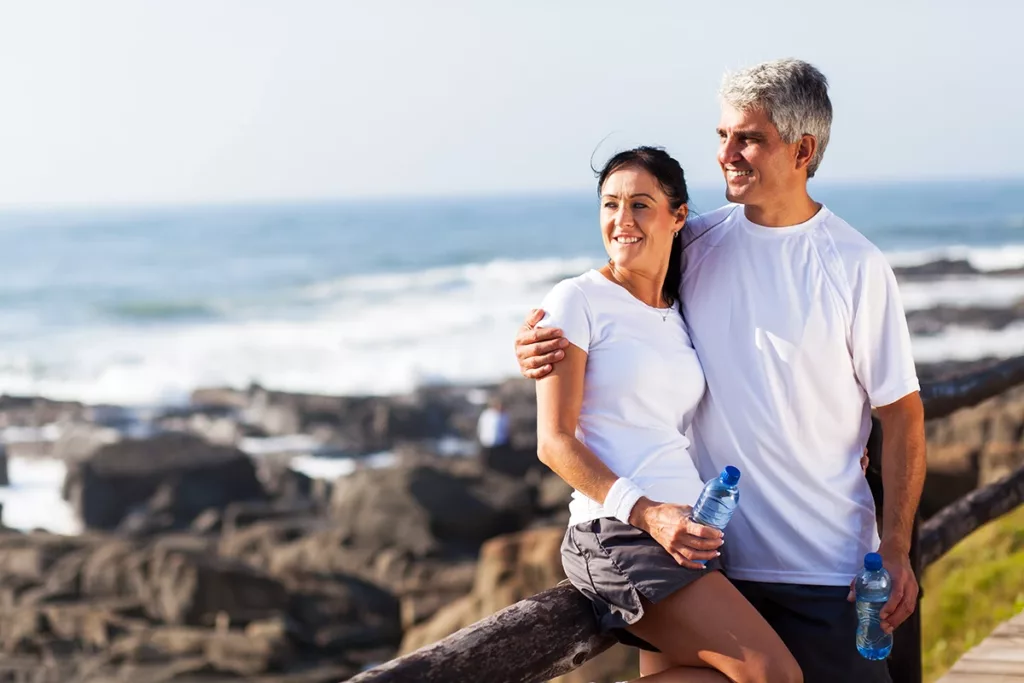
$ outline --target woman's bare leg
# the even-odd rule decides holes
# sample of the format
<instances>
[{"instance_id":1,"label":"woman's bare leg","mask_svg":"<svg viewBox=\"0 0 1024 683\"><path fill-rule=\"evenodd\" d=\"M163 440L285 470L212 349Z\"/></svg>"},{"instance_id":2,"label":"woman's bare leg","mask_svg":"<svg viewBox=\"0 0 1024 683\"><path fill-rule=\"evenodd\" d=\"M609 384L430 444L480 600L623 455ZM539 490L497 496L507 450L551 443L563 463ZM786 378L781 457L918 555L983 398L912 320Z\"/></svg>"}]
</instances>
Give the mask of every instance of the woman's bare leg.
<instances>
[{"instance_id":1,"label":"woman's bare leg","mask_svg":"<svg viewBox=\"0 0 1024 683\"><path fill-rule=\"evenodd\" d=\"M639 659L641 679L637 679L634 683L722 683L730 680L716 670L708 668L684 667L675 666L669 658L662 653L641 650Z\"/></svg>"},{"instance_id":2,"label":"woman's bare leg","mask_svg":"<svg viewBox=\"0 0 1024 683\"><path fill-rule=\"evenodd\" d=\"M685 667L673 667L637 679L631 683L730 683L729 679L717 670L709 668Z\"/></svg>"},{"instance_id":3,"label":"woman's bare leg","mask_svg":"<svg viewBox=\"0 0 1024 683\"><path fill-rule=\"evenodd\" d=\"M648 676L676 666L672 660L662 653L645 650L640 650L639 657L639 671L641 677Z\"/></svg>"},{"instance_id":4,"label":"woman's bare leg","mask_svg":"<svg viewBox=\"0 0 1024 683\"><path fill-rule=\"evenodd\" d=\"M651 683L666 683L670 681L717 680L679 677L692 673L675 668L710 668L722 673L726 679L742 683L802 683L802 674L797 663L779 637L734 586L719 571L709 573L660 602L652 605L644 600L644 618L628 628L631 632L660 649L662 657L644 657L645 670L670 663L674 666L642 679Z\"/></svg>"}]
</instances>

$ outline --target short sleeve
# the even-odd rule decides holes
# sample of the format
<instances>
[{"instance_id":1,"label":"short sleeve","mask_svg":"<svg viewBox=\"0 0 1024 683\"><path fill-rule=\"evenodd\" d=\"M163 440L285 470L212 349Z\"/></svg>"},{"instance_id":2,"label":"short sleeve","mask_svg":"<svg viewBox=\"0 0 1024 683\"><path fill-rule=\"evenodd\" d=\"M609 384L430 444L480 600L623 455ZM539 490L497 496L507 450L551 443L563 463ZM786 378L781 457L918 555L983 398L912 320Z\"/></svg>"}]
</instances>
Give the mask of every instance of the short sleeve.
<instances>
[{"instance_id":1,"label":"short sleeve","mask_svg":"<svg viewBox=\"0 0 1024 683\"><path fill-rule=\"evenodd\" d=\"M593 323L591 309L586 296L577 283L572 280L564 280L556 285L544 299L540 307L545 313L545 317L539 322L538 327L553 327L560 328L569 342L589 353Z\"/></svg>"},{"instance_id":2,"label":"short sleeve","mask_svg":"<svg viewBox=\"0 0 1024 683\"><path fill-rule=\"evenodd\" d=\"M895 276L881 251L872 250L861 263L852 284L853 314L851 340L854 369L859 382L866 392L873 407L888 405L920 389L912 352L910 335Z\"/></svg>"}]
</instances>

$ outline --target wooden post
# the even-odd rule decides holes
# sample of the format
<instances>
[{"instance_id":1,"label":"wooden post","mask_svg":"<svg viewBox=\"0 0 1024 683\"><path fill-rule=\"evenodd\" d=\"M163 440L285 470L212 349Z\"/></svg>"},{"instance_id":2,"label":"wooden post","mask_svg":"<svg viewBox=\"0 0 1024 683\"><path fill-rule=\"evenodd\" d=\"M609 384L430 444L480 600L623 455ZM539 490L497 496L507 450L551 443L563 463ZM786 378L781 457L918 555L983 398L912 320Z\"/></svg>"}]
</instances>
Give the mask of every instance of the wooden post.
<instances>
[{"instance_id":1,"label":"wooden post","mask_svg":"<svg viewBox=\"0 0 1024 683\"><path fill-rule=\"evenodd\" d=\"M895 683L922 683L922 666L920 612L920 593L915 611L894 633L893 651L887 662L890 676ZM869 463L866 475L875 503L880 530L884 496L881 475L882 451L882 425L877 417L872 416L872 427L867 446ZM910 558L912 569L920 585L922 573L919 535L920 517L915 515L911 541Z\"/></svg>"},{"instance_id":2,"label":"wooden post","mask_svg":"<svg viewBox=\"0 0 1024 683\"><path fill-rule=\"evenodd\" d=\"M8 459L6 447L4 443L0 441L0 486L9 486L8 465Z\"/></svg>"},{"instance_id":3,"label":"wooden post","mask_svg":"<svg viewBox=\"0 0 1024 683\"><path fill-rule=\"evenodd\" d=\"M921 683L923 676L921 626L921 606L922 592L919 591L915 611L894 632L893 650L888 661L890 676L895 683ZM919 515L915 515L910 552L910 563L920 586L922 575L919 528L920 524Z\"/></svg>"}]
</instances>

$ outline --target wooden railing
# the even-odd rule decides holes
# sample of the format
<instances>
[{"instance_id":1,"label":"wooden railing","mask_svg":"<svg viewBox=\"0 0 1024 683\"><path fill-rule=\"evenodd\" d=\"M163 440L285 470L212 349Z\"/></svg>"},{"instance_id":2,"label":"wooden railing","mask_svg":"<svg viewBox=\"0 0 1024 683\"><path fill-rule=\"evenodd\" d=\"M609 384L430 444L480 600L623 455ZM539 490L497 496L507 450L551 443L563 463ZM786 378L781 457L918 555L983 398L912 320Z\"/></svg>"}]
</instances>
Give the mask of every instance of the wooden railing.
<instances>
[{"instance_id":1,"label":"wooden railing","mask_svg":"<svg viewBox=\"0 0 1024 683\"><path fill-rule=\"evenodd\" d=\"M533 683L565 674L607 649L615 642L612 637L599 632L587 599L571 586L561 585L520 601L433 644L376 667L350 679L350 683L450 683L464 681L496 683ZM1004 479L974 491L940 511L922 525L915 522L911 560L917 575L975 529L1018 506L1024 499L1024 466ZM944 417L961 408L974 406L1013 387L1024 384L1024 356L952 379L923 384L921 392L927 420ZM889 668L893 680L902 683L921 683L920 608L895 631L895 642ZM868 477L879 511L881 507L881 436L879 423L875 420L869 444Z\"/></svg>"}]
</instances>

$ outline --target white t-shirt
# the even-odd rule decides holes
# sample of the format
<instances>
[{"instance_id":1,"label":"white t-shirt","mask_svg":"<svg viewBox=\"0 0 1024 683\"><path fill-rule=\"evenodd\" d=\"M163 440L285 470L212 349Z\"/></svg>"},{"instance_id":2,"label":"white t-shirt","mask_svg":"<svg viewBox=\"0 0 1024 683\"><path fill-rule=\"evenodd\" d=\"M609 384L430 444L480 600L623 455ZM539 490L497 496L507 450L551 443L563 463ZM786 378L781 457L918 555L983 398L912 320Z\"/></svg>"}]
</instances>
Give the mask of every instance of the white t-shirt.
<instances>
[{"instance_id":1,"label":"white t-shirt","mask_svg":"<svg viewBox=\"0 0 1024 683\"><path fill-rule=\"evenodd\" d=\"M702 370L678 309L658 309L647 305L594 269L584 274L558 283L540 305L546 314L539 326L561 328L569 342L588 353L582 405L575 436L607 465L617 476L630 478L651 500L693 505L703 485L687 449L690 441L684 435L705 386ZM570 503L570 525L614 515L600 504L575 490Z\"/></svg>"},{"instance_id":2,"label":"white t-shirt","mask_svg":"<svg viewBox=\"0 0 1024 683\"><path fill-rule=\"evenodd\" d=\"M807 223L783 228L766 228L747 221L742 206L730 205L687 222L681 292L689 332L706 374L708 390L693 419L694 455L700 474L708 478L730 463L742 471L740 505L727 530L723 561L729 576L740 580L846 586L862 565L864 554L878 548L874 502L859 463L870 429L870 407L889 404L919 389L906 320L893 273L882 253L863 236L824 207Z\"/></svg>"},{"instance_id":3,"label":"white t-shirt","mask_svg":"<svg viewBox=\"0 0 1024 683\"><path fill-rule=\"evenodd\" d=\"M509 440L509 430L510 420L508 414L489 406L481 414L478 420L477 431L480 444L484 447L489 448L506 445Z\"/></svg>"}]
</instances>

